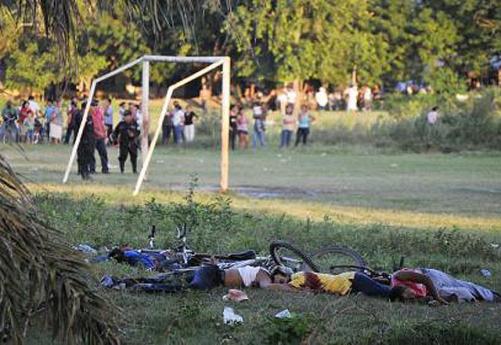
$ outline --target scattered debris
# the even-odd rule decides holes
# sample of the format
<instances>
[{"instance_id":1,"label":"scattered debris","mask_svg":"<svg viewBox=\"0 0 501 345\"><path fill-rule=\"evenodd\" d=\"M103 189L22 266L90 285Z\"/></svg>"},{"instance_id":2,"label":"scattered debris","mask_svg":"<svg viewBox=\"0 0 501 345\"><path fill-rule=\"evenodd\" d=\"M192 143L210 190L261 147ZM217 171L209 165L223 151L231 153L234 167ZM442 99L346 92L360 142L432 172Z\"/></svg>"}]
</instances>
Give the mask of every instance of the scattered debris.
<instances>
[{"instance_id":1,"label":"scattered debris","mask_svg":"<svg viewBox=\"0 0 501 345\"><path fill-rule=\"evenodd\" d=\"M482 275L482 276L487 277L487 278L492 276L492 272L491 274L490 270L486 269L481 269L480 272Z\"/></svg>"},{"instance_id":2,"label":"scattered debris","mask_svg":"<svg viewBox=\"0 0 501 345\"><path fill-rule=\"evenodd\" d=\"M229 289L228 294L227 294L223 296L223 300L228 301L241 302L249 299L246 293L240 290L236 289Z\"/></svg>"},{"instance_id":3,"label":"scattered debris","mask_svg":"<svg viewBox=\"0 0 501 345\"><path fill-rule=\"evenodd\" d=\"M230 307L224 307L223 315L224 321L225 324L230 325L234 325L238 324L243 323L243 317L235 313L234 309Z\"/></svg>"},{"instance_id":4,"label":"scattered debris","mask_svg":"<svg viewBox=\"0 0 501 345\"><path fill-rule=\"evenodd\" d=\"M275 315L275 318L282 319L287 319L293 317L288 309L286 309L279 312Z\"/></svg>"}]
</instances>

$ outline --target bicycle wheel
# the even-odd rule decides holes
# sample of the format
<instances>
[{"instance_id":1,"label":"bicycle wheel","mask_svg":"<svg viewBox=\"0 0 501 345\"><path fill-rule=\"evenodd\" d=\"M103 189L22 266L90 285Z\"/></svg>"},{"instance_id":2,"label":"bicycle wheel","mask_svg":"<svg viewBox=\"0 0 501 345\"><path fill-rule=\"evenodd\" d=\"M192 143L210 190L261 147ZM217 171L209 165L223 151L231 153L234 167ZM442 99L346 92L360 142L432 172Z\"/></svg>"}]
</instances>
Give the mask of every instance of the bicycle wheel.
<instances>
[{"instance_id":1,"label":"bicycle wheel","mask_svg":"<svg viewBox=\"0 0 501 345\"><path fill-rule=\"evenodd\" d=\"M336 245L335 246L327 247L322 249L310 256L310 258L314 264L316 272L334 274L350 271L363 271L367 268L367 264L363 257L357 252L347 247Z\"/></svg>"},{"instance_id":2,"label":"bicycle wheel","mask_svg":"<svg viewBox=\"0 0 501 345\"><path fill-rule=\"evenodd\" d=\"M294 272L301 271L317 271L315 265L309 257L300 250L289 243L284 241L273 241L270 245L270 254L274 262L278 265L285 266L291 268Z\"/></svg>"}]
</instances>

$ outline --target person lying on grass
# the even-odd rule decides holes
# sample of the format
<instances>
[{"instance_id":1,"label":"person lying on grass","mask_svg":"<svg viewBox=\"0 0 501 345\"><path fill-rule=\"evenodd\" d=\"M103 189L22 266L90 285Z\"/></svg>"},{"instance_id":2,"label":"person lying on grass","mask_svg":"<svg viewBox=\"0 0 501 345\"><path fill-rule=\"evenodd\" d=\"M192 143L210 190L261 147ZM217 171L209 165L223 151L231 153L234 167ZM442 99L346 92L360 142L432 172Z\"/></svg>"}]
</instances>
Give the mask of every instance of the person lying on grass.
<instances>
[{"instance_id":1,"label":"person lying on grass","mask_svg":"<svg viewBox=\"0 0 501 345\"><path fill-rule=\"evenodd\" d=\"M278 275L277 280L273 281L271 275L267 269L260 267L244 266L239 268L221 269L216 264L206 264L195 271L185 272L178 275L173 275L168 272L151 277L128 278L120 279L106 274L101 281L102 285L108 288L126 288L137 291L152 292L163 292L170 293L183 291L189 288L199 290L209 290L215 287L222 286L232 288L253 287L264 288L275 282L280 282ZM177 272L175 270L171 273Z\"/></svg>"},{"instance_id":2,"label":"person lying on grass","mask_svg":"<svg viewBox=\"0 0 501 345\"><path fill-rule=\"evenodd\" d=\"M270 272L265 268L262 267L246 266L236 268L220 269L216 265L212 264L212 265L203 266L195 272L195 276L190 284L190 288L203 289L208 289L220 285L231 288L242 288L246 287L265 288L274 283L282 283L282 274L275 274L282 271L275 269Z\"/></svg>"},{"instance_id":3,"label":"person lying on grass","mask_svg":"<svg viewBox=\"0 0 501 345\"><path fill-rule=\"evenodd\" d=\"M368 296L388 298L390 299L394 298L396 290L387 285L384 285L361 272L347 272L335 275L311 272L298 272L293 274L284 269L273 271L272 278L273 283L266 286L266 288L275 290L295 292L304 291L309 291L319 293L329 293L342 296L352 293L360 292Z\"/></svg>"},{"instance_id":4,"label":"person lying on grass","mask_svg":"<svg viewBox=\"0 0 501 345\"><path fill-rule=\"evenodd\" d=\"M501 297L497 292L477 284L455 278L439 270L426 268L417 268L415 269L403 269L395 272L391 278L391 287L395 290L394 299L402 301L425 300L431 298L441 303L446 304L449 302L474 302L478 301L495 302L501 302Z\"/></svg>"}]
</instances>

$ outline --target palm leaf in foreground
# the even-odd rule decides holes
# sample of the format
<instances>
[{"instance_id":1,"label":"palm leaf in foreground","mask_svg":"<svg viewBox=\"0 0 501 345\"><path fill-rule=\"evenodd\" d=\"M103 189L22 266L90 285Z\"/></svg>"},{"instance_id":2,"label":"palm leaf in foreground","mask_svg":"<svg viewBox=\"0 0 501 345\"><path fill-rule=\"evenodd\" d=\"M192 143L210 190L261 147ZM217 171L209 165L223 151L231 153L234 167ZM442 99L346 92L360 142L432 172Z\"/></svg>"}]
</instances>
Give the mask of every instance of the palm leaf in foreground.
<instances>
[{"instance_id":1,"label":"palm leaf in foreground","mask_svg":"<svg viewBox=\"0 0 501 345\"><path fill-rule=\"evenodd\" d=\"M23 344L27 331L33 320L41 314L45 314L45 325L50 328L54 337L61 340L66 344L111 345L120 344L118 333L118 309L107 300L96 293L89 272L89 268L80 254L71 249L59 232L43 223L37 215L30 193L14 173L4 158L0 154L0 333L8 336L14 344Z\"/></svg>"}]
</instances>

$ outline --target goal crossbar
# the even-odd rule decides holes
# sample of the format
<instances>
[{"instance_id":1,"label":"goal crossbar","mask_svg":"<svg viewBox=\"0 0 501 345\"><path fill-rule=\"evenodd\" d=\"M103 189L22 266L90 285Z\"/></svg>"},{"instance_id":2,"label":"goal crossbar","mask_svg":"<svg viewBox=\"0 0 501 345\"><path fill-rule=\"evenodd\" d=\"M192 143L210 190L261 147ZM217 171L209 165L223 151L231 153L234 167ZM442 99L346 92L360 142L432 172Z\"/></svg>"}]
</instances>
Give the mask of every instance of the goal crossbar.
<instances>
[{"instance_id":1,"label":"goal crossbar","mask_svg":"<svg viewBox=\"0 0 501 345\"><path fill-rule=\"evenodd\" d=\"M161 130L163 120L167 114L168 106L174 90L198 78L216 68L223 65L222 92L222 112L221 135L221 158L220 165L221 169L220 188L222 192L227 191L228 187L228 181L229 155L228 151L229 139L229 118L230 96L230 57L186 57L170 56L144 55L144 56L97 78L92 82L86 105L80 126L78 130L63 180L63 184L67 182L72 166L74 162L84 129L89 113L92 100L94 96L96 87L98 83L114 76L142 62L143 64L143 84L148 84L149 76L145 77L144 72L149 73L149 67L145 68L151 62L197 63L209 63L212 64L170 86L167 91L153 140L147 151L133 194L137 195L145 178L148 167ZM143 106L147 106L149 90L149 85L142 85L143 91ZM147 138L148 134L148 127L149 119L144 118L142 132ZM144 115L148 115L146 111Z\"/></svg>"}]
</instances>

